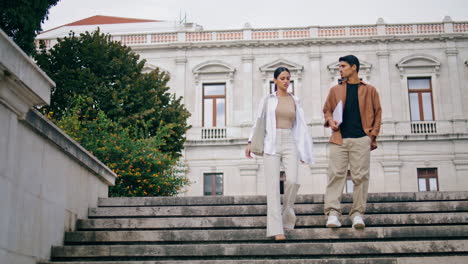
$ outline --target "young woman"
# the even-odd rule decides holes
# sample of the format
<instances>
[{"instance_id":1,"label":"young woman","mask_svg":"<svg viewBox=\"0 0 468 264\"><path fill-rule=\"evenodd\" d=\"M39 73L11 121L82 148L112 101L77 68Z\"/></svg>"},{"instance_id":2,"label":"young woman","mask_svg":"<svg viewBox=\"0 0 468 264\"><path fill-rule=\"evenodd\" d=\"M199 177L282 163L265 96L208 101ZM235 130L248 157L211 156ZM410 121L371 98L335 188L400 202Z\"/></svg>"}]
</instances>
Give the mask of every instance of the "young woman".
<instances>
[{"instance_id":1,"label":"young woman","mask_svg":"<svg viewBox=\"0 0 468 264\"><path fill-rule=\"evenodd\" d=\"M293 207L299 187L298 180L298 169L299 161L310 164L314 163L312 150L313 146L312 139L308 132L308 128L305 121L304 112L298 99L293 95L287 91L290 83L290 73L288 69L284 67L280 67L275 70L274 74L275 92L264 97L261 103L258 107L258 118L262 113L264 104L266 104L266 130L264 142L264 170L266 186L268 211L267 212L267 236L272 237L276 240L285 240L284 230L294 229L296 218ZM283 205L281 209L280 198L280 184L279 186L280 165L281 161L285 169L286 178ZM255 126L254 124L245 153L246 158L252 158L251 153L251 140Z\"/></svg>"}]
</instances>

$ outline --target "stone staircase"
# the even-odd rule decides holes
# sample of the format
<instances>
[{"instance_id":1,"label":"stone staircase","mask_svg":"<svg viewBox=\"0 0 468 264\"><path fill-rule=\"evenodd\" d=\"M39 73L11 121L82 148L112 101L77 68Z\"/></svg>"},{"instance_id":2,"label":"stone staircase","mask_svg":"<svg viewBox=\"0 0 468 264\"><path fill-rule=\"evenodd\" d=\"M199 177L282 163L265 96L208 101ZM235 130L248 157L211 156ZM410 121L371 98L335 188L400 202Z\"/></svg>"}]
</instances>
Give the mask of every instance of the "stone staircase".
<instances>
[{"instance_id":1,"label":"stone staircase","mask_svg":"<svg viewBox=\"0 0 468 264\"><path fill-rule=\"evenodd\" d=\"M420 192L416 193L399 193L369 194L365 230L353 230L347 216L340 217L344 227L337 229L328 229L324 227L326 219L323 215L323 195L303 195L298 197L295 208L298 215L296 230L286 232L288 240L277 242L265 237L266 216L266 200L265 196L216 197L103 198L99 200L99 207L89 209L89 219L77 221L77 231L66 233L64 245L53 247L51 260L48 264L83 263L150 264L236 264L241 263L308 264L407 264L411 263L468 264L468 192ZM346 214L350 208L351 196L345 195L343 199L343 210Z\"/></svg>"}]
</instances>

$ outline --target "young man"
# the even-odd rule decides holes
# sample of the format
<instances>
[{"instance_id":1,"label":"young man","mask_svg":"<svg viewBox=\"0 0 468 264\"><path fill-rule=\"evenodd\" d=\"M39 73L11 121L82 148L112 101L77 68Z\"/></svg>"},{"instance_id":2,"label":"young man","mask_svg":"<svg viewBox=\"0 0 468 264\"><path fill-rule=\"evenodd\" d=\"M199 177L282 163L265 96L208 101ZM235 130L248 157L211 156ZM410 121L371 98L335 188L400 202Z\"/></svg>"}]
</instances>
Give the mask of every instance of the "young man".
<instances>
[{"instance_id":1,"label":"young man","mask_svg":"<svg viewBox=\"0 0 468 264\"><path fill-rule=\"evenodd\" d=\"M358 75L360 64L358 58L353 55L349 55L339 58L339 69L342 79L342 83L331 88L323 109L325 120L325 127L329 127L333 130L330 140L329 157L328 180L325 197L324 213L328 216L326 227L340 227L342 223L337 219L341 214L341 207L340 202L349 166L354 187L353 196L353 203L350 213L354 228L361 229L365 227L363 216L365 212L368 190L368 185L370 161L370 151L377 148L376 138L379 133L381 122L381 108L378 93L374 87L361 81ZM342 121L333 119L333 114L337 105L342 107Z\"/></svg>"}]
</instances>

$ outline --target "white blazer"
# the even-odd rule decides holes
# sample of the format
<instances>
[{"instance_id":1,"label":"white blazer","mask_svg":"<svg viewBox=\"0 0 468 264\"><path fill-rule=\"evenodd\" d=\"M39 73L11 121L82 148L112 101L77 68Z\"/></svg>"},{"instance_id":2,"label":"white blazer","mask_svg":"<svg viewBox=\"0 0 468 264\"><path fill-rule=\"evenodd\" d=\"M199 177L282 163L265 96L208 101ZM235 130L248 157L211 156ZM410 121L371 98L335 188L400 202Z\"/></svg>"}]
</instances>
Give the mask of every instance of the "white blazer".
<instances>
[{"instance_id":1,"label":"white blazer","mask_svg":"<svg viewBox=\"0 0 468 264\"><path fill-rule=\"evenodd\" d=\"M294 123L292 128L292 132L300 159L306 163L310 164L314 164L313 145L312 137L309 134L307 125L305 121L304 112L298 98L289 93L289 94L294 100L296 107L296 114ZM261 116L265 100L267 100L266 129L266 133L264 143L264 153L272 155L276 154L276 108L278 104L278 99L275 92L264 97L259 105L258 113L254 122L251 133L249 137L249 142L251 141L256 124L256 120Z\"/></svg>"}]
</instances>

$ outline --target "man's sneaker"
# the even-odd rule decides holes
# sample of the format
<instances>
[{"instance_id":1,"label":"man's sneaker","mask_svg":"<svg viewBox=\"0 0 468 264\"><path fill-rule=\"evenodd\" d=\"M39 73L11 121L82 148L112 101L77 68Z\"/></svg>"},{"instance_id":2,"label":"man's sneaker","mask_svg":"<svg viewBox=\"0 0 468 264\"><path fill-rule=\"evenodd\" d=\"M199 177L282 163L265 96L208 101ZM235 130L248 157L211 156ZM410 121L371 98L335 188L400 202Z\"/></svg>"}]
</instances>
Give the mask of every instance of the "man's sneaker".
<instances>
[{"instance_id":1,"label":"man's sneaker","mask_svg":"<svg viewBox=\"0 0 468 264\"><path fill-rule=\"evenodd\" d=\"M328 221L327 219L326 227L331 228L336 228L341 227L341 225L340 221L339 221L337 216L328 216Z\"/></svg>"},{"instance_id":2,"label":"man's sneaker","mask_svg":"<svg viewBox=\"0 0 468 264\"><path fill-rule=\"evenodd\" d=\"M363 229L365 228L365 224L363 218L360 216L358 215L353 218L353 222L352 227L356 229Z\"/></svg>"}]
</instances>

